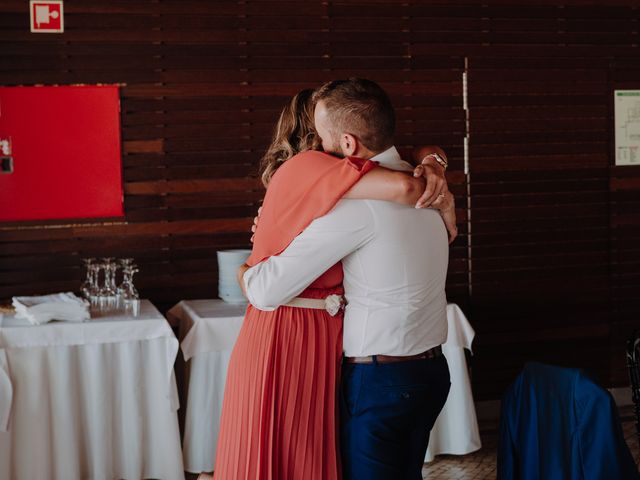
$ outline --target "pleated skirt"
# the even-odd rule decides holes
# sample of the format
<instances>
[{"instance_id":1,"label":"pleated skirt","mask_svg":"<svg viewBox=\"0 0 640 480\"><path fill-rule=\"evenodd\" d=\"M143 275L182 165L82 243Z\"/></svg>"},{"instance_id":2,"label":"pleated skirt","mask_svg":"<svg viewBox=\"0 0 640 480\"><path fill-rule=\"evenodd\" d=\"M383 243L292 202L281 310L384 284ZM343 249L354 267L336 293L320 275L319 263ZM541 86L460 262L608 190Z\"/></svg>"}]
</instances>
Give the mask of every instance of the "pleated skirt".
<instances>
[{"instance_id":1,"label":"pleated skirt","mask_svg":"<svg viewBox=\"0 0 640 480\"><path fill-rule=\"evenodd\" d=\"M338 387L342 348L342 314L332 317L324 310L281 307L272 312L264 312L249 306L243 325L232 354L227 375L214 475L215 480L338 480L340 476L338 437Z\"/></svg>"}]
</instances>

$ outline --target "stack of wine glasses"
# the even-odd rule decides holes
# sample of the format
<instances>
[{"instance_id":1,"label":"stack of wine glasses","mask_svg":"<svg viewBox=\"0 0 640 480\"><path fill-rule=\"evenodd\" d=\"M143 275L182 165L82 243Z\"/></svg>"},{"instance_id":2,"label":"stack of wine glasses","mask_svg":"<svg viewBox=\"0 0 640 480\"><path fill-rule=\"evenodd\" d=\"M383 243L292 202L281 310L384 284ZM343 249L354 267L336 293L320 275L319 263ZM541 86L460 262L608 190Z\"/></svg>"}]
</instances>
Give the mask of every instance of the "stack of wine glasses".
<instances>
[{"instance_id":1,"label":"stack of wine glasses","mask_svg":"<svg viewBox=\"0 0 640 480\"><path fill-rule=\"evenodd\" d=\"M86 270L86 278L81 287L81 293L90 303L92 308L102 313L122 310L138 315L140 306L139 294L133 283L133 275L139 271L132 258L124 258L116 259L112 257L104 257L100 259L94 258L84 258L83 260ZM116 287L116 277L119 269L122 273L122 279L120 285Z\"/></svg>"}]
</instances>

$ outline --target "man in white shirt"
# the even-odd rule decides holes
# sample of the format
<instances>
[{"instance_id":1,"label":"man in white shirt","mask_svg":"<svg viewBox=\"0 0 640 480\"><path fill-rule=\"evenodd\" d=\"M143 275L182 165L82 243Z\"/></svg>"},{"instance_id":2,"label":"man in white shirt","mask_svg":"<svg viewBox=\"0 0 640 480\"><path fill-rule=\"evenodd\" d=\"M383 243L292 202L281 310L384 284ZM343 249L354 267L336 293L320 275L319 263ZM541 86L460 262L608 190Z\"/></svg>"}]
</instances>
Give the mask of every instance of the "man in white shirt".
<instances>
[{"instance_id":1,"label":"man in white shirt","mask_svg":"<svg viewBox=\"0 0 640 480\"><path fill-rule=\"evenodd\" d=\"M435 210L415 209L388 202L369 200L341 200L330 213L312 222L280 255L272 257L245 272L244 281L249 301L258 309L271 310L288 303L331 266L342 259L346 301L343 344L345 357L342 376L341 443L344 480L376 480L421 479L421 470L431 428L444 404L450 387L448 366L439 346L446 341L447 332L445 282L448 262L447 234L443 221ZM315 124L326 152L374 159L387 168L410 171L412 167L401 159L393 144L394 112L386 93L376 84L366 80L353 79L326 83L316 94Z\"/></svg>"}]
</instances>

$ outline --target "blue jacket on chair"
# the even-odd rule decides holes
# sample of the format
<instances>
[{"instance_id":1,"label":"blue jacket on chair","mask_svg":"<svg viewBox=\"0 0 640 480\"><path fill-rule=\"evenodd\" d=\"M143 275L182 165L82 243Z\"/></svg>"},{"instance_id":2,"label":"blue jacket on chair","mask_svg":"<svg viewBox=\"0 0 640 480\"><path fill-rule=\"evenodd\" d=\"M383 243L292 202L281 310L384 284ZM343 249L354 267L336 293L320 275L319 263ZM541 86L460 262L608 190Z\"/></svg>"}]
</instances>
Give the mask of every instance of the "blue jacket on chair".
<instances>
[{"instance_id":1,"label":"blue jacket on chair","mask_svg":"<svg viewBox=\"0 0 640 480\"><path fill-rule=\"evenodd\" d=\"M609 392L601 387L582 370L556 367L535 363L528 363L507 391L502 401L500 424L500 436L498 450L498 480L636 480L640 478L638 471L624 439L616 406Z\"/></svg>"}]
</instances>

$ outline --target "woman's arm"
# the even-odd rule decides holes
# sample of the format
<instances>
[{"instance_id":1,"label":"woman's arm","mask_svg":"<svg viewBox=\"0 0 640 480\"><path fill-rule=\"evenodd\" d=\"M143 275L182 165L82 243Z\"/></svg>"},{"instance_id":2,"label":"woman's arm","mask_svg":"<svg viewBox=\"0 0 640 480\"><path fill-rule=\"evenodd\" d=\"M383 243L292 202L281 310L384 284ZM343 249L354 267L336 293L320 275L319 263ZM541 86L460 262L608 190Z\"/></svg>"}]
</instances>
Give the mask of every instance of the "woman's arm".
<instances>
[{"instance_id":1,"label":"woman's arm","mask_svg":"<svg viewBox=\"0 0 640 480\"><path fill-rule=\"evenodd\" d=\"M424 208L415 204L422 197L425 189L425 179L421 176L416 178L409 175L405 172L401 172L379 167L364 175L342 198L361 199L373 199L391 201L396 203L414 206L418 208ZM446 188L437 195L435 201L431 202L431 207L439 211L447 229L450 243L455 239L458 233L456 223L454 196Z\"/></svg>"},{"instance_id":2,"label":"woman's arm","mask_svg":"<svg viewBox=\"0 0 640 480\"><path fill-rule=\"evenodd\" d=\"M343 198L356 199L364 199L383 200L401 204L414 206L425 190L425 181L424 177L415 178L407 172L396 171L381 167L378 167L365 175L345 194Z\"/></svg>"},{"instance_id":3,"label":"woman's arm","mask_svg":"<svg viewBox=\"0 0 640 480\"><path fill-rule=\"evenodd\" d=\"M364 176L345 194L344 198L385 200L406 205L414 205L418 208L422 208L432 206L437 209L441 209L437 206L432 204L440 197L448 192L448 188L445 176L445 166L438 162L432 154L438 154L446 163L447 159L445 152L439 147L435 146L425 146L414 150L414 156L419 165L414 171L414 179L403 173L383 168L378 168Z\"/></svg>"},{"instance_id":4,"label":"woman's arm","mask_svg":"<svg viewBox=\"0 0 640 480\"><path fill-rule=\"evenodd\" d=\"M414 150L414 158L419 164L414 171L414 178L410 177L404 173L383 168L378 168L368 173L345 194L344 198L361 199L374 199L385 200L407 205L414 205L418 208L430 207L438 210L442 217L448 232L450 244L458 236L456 221L454 196L449 192L444 174L447 160L446 154L439 146L425 146ZM435 159L434 153L438 155L441 159ZM444 160L445 166L440 161Z\"/></svg>"},{"instance_id":5,"label":"woman's arm","mask_svg":"<svg viewBox=\"0 0 640 480\"><path fill-rule=\"evenodd\" d=\"M447 156L443 149L437 146L433 145L425 146L419 147L413 151L413 155L414 159L417 163L421 163L425 158L434 153L435 153L442 157L447 162Z\"/></svg>"},{"instance_id":6,"label":"woman's arm","mask_svg":"<svg viewBox=\"0 0 640 480\"><path fill-rule=\"evenodd\" d=\"M425 176L429 182L431 178L432 189L428 183L424 193L416 203L416 208L431 207L441 209L433 203L448 192L448 185L444 176L448 163L447 157L443 149L437 146L424 146L415 150L413 156L418 165L414 170L414 176Z\"/></svg>"},{"instance_id":7,"label":"woman's arm","mask_svg":"<svg viewBox=\"0 0 640 480\"><path fill-rule=\"evenodd\" d=\"M436 201L439 195L448 192L447 183L444 174L444 169L439 165L429 156L425 162L414 169L413 176L408 172L403 172L380 167L373 170L361 178L343 197L353 199L369 199L390 201L396 203L415 206L419 208L429 207Z\"/></svg>"}]
</instances>

